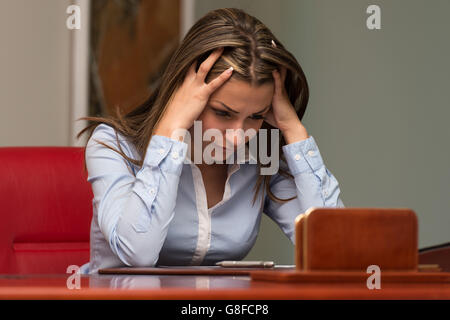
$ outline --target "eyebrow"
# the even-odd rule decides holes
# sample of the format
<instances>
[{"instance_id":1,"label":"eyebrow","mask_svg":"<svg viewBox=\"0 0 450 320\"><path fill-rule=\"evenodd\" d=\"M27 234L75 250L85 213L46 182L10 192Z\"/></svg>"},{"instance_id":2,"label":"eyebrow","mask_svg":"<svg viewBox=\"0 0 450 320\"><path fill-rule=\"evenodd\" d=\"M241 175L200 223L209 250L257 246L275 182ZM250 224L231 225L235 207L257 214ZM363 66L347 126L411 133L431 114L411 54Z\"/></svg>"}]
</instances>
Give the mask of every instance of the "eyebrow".
<instances>
[{"instance_id":1,"label":"eyebrow","mask_svg":"<svg viewBox=\"0 0 450 320\"><path fill-rule=\"evenodd\" d=\"M216 100L211 100L219 103L220 103L220 104L230 111L234 113L239 114L239 112L234 110L228 106L223 103L223 102ZM272 105L269 105L265 107L265 108L258 112L252 114L256 115L259 114L260 114L267 110Z\"/></svg>"}]
</instances>

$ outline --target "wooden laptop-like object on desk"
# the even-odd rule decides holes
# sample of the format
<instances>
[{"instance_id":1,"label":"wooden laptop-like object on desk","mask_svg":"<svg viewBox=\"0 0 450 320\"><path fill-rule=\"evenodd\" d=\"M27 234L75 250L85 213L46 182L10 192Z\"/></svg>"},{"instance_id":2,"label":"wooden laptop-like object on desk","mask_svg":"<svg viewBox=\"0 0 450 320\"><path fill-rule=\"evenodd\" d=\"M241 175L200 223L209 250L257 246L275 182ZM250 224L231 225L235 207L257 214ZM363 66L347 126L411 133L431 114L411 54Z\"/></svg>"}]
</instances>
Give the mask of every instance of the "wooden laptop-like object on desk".
<instances>
[{"instance_id":1,"label":"wooden laptop-like object on desk","mask_svg":"<svg viewBox=\"0 0 450 320\"><path fill-rule=\"evenodd\" d=\"M252 280L295 281L301 282L354 281L364 282L373 270L379 268L380 274L384 282L450 282L450 273L440 272L439 266L418 266L418 220L414 211L407 208L341 208L311 207L304 214L300 214L295 221L295 270L287 271L255 271L251 273Z\"/></svg>"},{"instance_id":2,"label":"wooden laptop-like object on desk","mask_svg":"<svg viewBox=\"0 0 450 320\"><path fill-rule=\"evenodd\" d=\"M295 220L296 244L295 257L297 270L310 271L342 270L365 271L371 265L376 265L383 271L417 271L418 265L418 223L416 215L411 209L363 208L318 208L312 207L304 214L299 215Z\"/></svg>"}]
</instances>

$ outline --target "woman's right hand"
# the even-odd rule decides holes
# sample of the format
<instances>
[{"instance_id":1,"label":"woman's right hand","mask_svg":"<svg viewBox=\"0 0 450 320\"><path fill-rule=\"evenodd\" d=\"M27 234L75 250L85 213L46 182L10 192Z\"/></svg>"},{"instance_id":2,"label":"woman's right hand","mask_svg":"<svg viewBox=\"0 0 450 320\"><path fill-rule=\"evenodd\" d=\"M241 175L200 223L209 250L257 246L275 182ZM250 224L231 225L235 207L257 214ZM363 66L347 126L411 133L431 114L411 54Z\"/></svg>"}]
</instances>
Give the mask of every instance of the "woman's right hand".
<instances>
[{"instance_id":1,"label":"woman's right hand","mask_svg":"<svg viewBox=\"0 0 450 320\"><path fill-rule=\"evenodd\" d=\"M177 129L184 129L188 130L198 118L202 112L211 94L230 78L233 69L231 67L223 72L223 73L207 84L205 82L206 75L223 52L223 46L213 51L205 61L200 65L197 74L195 71L197 60L192 64L189 69L182 84L174 94L173 98L169 103L165 111L161 120L154 130L154 134L171 137L173 131Z\"/></svg>"}]
</instances>

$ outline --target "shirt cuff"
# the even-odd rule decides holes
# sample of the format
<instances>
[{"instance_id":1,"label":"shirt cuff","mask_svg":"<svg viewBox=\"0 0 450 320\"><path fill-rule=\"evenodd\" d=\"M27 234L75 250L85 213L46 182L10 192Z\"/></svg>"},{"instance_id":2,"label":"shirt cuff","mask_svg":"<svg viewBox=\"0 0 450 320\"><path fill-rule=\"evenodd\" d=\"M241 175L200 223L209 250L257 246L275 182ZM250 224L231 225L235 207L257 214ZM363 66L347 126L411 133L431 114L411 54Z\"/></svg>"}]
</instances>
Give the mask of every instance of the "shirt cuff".
<instances>
[{"instance_id":1,"label":"shirt cuff","mask_svg":"<svg viewBox=\"0 0 450 320\"><path fill-rule=\"evenodd\" d=\"M170 172L177 173L181 173L182 165L186 156L188 148L188 144L182 141L177 140L164 136L157 135L153 135L151 138L144 161L144 164L152 166L159 166L163 170Z\"/></svg>"},{"instance_id":2,"label":"shirt cuff","mask_svg":"<svg viewBox=\"0 0 450 320\"><path fill-rule=\"evenodd\" d=\"M292 175L309 171L315 171L324 165L324 163L316 143L313 136L310 135L310 137L306 139L282 146L283 152Z\"/></svg>"}]
</instances>

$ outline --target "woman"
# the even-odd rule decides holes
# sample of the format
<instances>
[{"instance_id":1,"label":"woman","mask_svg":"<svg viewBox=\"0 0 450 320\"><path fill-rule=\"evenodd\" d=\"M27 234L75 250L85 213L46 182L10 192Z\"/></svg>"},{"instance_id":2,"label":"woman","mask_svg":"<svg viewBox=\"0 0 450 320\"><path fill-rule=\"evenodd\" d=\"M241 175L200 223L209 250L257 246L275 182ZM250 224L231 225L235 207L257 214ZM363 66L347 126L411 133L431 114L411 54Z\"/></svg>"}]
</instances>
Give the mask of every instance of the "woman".
<instances>
[{"instance_id":1,"label":"woman","mask_svg":"<svg viewBox=\"0 0 450 320\"><path fill-rule=\"evenodd\" d=\"M94 193L90 261L81 268L83 273L96 273L100 268L124 266L185 265L212 265L221 260L242 260L256 241L262 211L274 220L290 240L294 242L294 219L312 206L343 207L338 182L325 166L313 137L309 135L301 122L308 100L308 87L303 71L295 58L260 21L239 9L228 8L210 11L192 27L172 57L159 85L144 104L124 116L119 113L109 118L88 117L93 123L79 133L78 138L85 130L92 129L85 151L86 169ZM270 149L274 141L267 142L270 154L280 154L279 170L270 175L262 174L260 169L268 165L249 151L250 136L225 135L227 129L233 132L253 130L258 133L254 139L260 139L261 129L277 129L282 133L275 137L277 148ZM246 152L242 163L194 162L192 155L205 150L207 144L186 142L186 136L193 137L198 123L202 125L202 132L213 129L224 134L224 139L213 142L222 147L223 155L215 149L211 154L213 160L228 159L230 148L234 156L244 145ZM174 133L179 129L190 134L176 139ZM255 205L256 198L260 198L260 205Z\"/></svg>"}]
</instances>

